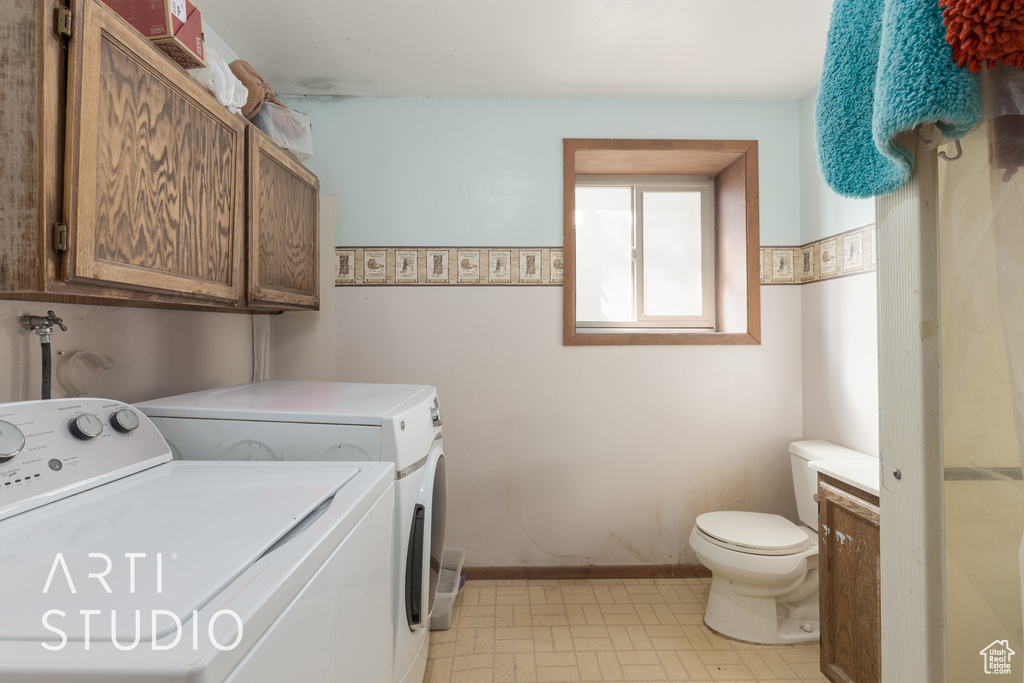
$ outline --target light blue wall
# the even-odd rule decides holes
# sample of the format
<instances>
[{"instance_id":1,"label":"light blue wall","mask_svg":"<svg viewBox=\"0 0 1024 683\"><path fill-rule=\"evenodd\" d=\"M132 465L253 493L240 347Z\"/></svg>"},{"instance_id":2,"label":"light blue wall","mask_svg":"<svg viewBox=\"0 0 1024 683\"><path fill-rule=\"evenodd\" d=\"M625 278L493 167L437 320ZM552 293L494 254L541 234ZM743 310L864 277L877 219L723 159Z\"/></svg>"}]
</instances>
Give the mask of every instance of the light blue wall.
<instances>
[{"instance_id":1,"label":"light blue wall","mask_svg":"<svg viewBox=\"0 0 1024 683\"><path fill-rule=\"evenodd\" d=\"M851 199L838 195L825 184L819 173L814 138L814 106L818 91L817 87L799 102L800 134L800 180L801 186L800 201L801 245L849 230L870 224L875 222L874 199Z\"/></svg>"},{"instance_id":2,"label":"light blue wall","mask_svg":"<svg viewBox=\"0 0 1024 683\"><path fill-rule=\"evenodd\" d=\"M315 156L305 163L320 177L322 195L338 195L337 244L357 246L557 246L562 242L562 138L604 138L755 139L759 141L761 244L796 245L800 237L799 102L766 102L651 100L396 98L347 98L289 97L287 105L312 116Z\"/></svg>"}]
</instances>

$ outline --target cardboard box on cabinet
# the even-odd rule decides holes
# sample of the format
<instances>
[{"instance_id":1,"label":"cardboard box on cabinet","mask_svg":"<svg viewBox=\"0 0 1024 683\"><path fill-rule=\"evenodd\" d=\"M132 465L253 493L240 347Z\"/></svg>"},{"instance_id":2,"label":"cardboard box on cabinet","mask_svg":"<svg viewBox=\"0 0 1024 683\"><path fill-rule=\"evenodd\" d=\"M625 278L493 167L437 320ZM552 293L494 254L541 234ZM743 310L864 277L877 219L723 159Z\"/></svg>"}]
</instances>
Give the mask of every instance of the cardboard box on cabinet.
<instances>
[{"instance_id":1,"label":"cardboard box on cabinet","mask_svg":"<svg viewBox=\"0 0 1024 683\"><path fill-rule=\"evenodd\" d=\"M202 24L202 12L189 0L103 0L107 5L152 42L172 59L184 68L200 68L206 66Z\"/></svg>"}]
</instances>

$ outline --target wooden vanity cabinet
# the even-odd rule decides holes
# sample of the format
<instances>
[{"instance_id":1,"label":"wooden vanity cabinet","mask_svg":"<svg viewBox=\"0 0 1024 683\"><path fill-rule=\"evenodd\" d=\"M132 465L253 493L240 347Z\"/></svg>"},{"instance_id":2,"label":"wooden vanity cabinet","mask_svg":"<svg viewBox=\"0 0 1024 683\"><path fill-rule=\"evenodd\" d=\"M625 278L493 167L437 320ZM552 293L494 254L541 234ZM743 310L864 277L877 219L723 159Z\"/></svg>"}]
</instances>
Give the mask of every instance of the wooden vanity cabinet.
<instances>
[{"instance_id":1,"label":"wooden vanity cabinet","mask_svg":"<svg viewBox=\"0 0 1024 683\"><path fill-rule=\"evenodd\" d=\"M314 175L254 127L249 127L249 176L248 208L251 250L248 283L249 304L254 307L319 309L319 181Z\"/></svg>"},{"instance_id":2,"label":"wooden vanity cabinet","mask_svg":"<svg viewBox=\"0 0 1024 683\"><path fill-rule=\"evenodd\" d=\"M880 610L880 514L878 497L820 473L818 482L821 657L821 671L832 683L870 683L880 681L881 643Z\"/></svg>"},{"instance_id":3,"label":"wooden vanity cabinet","mask_svg":"<svg viewBox=\"0 0 1024 683\"><path fill-rule=\"evenodd\" d=\"M317 308L318 184L316 177L265 138L240 116L230 114L204 88L98 0L71 0L70 37L60 35L59 0L0 0L4 21L0 31L0 259L0 297L49 301L225 310Z\"/></svg>"}]
</instances>

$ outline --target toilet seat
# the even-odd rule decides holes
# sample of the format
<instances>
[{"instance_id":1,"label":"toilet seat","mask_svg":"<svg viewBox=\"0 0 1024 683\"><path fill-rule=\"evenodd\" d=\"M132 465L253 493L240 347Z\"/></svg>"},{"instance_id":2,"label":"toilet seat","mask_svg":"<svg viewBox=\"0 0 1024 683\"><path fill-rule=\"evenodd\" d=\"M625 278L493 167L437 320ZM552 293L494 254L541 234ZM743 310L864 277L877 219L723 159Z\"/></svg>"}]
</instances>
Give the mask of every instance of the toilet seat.
<instances>
[{"instance_id":1,"label":"toilet seat","mask_svg":"<svg viewBox=\"0 0 1024 683\"><path fill-rule=\"evenodd\" d=\"M778 515L752 512L728 511L701 514L696 521L696 531L702 538L718 546L738 552L755 555L793 555L806 550L812 543L816 545L817 538L810 529L797 525Z\"/></svg>"}]
</instances>

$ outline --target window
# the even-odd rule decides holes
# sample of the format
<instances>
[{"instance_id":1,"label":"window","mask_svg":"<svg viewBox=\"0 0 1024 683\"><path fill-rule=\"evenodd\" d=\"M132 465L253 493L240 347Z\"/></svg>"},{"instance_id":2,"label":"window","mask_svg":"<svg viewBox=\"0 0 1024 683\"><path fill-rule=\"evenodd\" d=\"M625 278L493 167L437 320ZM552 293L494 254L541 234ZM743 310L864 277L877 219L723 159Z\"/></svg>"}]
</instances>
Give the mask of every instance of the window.
<instances>
[{"instance_id":1,"label":"window","mask_svg":"<svg viewBox=\"0 0 1024 683\"><path fill-rule=\"evenodd\" d=\"M714 328L714 249L713 180L704 176L617 176L581 175L576 177L575 208L577 269L576 326L581 331L639 328Z\"/></svg>"},{"instance_id":2,"label":"window","mask_svg":"<svg viewBox=\"0 0 1024 683\"><path fill-rule=\"evenodd\" d=\"M564 344L569 345L701 344L760 344L760 277L757 196L757 141L613 140L565 139L564 144Z\"/></svg>"}]
</instances>

